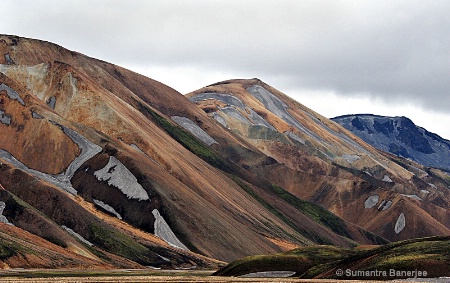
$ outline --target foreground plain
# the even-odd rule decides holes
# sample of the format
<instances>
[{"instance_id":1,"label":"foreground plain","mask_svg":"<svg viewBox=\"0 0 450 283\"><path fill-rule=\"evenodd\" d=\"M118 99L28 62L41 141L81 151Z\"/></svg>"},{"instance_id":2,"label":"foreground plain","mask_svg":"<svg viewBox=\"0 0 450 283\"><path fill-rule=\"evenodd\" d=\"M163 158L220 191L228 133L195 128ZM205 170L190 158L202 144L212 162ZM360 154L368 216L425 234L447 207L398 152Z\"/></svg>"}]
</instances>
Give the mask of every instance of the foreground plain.
<instances>
[{"instance_id":1,"label":"foreground plain","mask_svg":"<svg viewBox=\"0 0 450 283\"><path fill-rule=\"evenodd\" d=\"M0 282L51 282L74 283L103 282L206 282L280 282L284 283L291 282L311 282L328 283L347 282L351 283L366 282L388 282L388 281L366 280L346 280L324 279L306 279L284 278L253 278L231 277L211 276L214 270L131 270L127 269L113 270L78 270L74 269L70 270L26 269L12 269L8 270L4 270L0 272ZM449 282L444 279L412 279L408 280L389 281L390 282Z\"/></svg>"}]
</instances>

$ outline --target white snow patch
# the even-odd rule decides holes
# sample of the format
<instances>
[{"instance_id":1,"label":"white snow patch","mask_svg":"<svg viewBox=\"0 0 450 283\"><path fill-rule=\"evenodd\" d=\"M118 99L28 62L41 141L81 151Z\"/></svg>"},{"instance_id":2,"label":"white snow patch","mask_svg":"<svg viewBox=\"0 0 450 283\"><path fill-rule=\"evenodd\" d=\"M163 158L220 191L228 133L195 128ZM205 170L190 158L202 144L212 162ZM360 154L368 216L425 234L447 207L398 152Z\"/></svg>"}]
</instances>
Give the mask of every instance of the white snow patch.
<instances>
[{"instance_id":1,"label":"white snow patch","mask_svg":"<svg viewBox=\"0 0 450 283\"><path fill-rule=\"evenodd\" d=\"M383 179L382 180L382 181L387 182L393 183L391 182L393 182L391 178L387 175L384 175Z\"/></svg>"},{"instance_id":2,"label":"white snow patch","mask_svg":"<svg viewBox=\"0 0 450 283\"><path fill-rule=\"evenodd\" d=\"M364 173L372 177L374 176L369 172L367 171L363 171L363 173Z\"/></svg>"},{"instance_id":3,"label":"white snow patch","mask_svg":"<svg viewBox=\"0 0 450 283\"><path fill-rule=\"evenodd\" d=\"M380 197L377 195L373 195L369 197L368 197L365 202L364 205L366 209L374 207L378 202Z\"/></svg>"},{"instance_id":4,"label":"white snow patch","mask_svg":"<svg viewBox=\"0 0 450 283\"><path fill-rule=\"evenodd\" d=\"M437 189L437 188L434 184L430 183L428 183L428 185L435 189Z\"/></svg>"},{"instance_id":5,"label":"white snow patch","mask_svg":"<svg viewBox=\"0 0 450 283\"><path fill-rule=\"evenodd\" d=\"M182 249L187 250L189 250L177 237L171 229L163 217L162 217L157 209L154 209L152 212L155 218L154 227L154 234L158 237L162 239L172 246Z\"/></svg>"},{"instance_id":6,"label":"white snow patch","mask_svg":"<svg viewBox=\"0 0 450 283\"><path fill-rule=\"evenodd\" d=\"M33 169L29 168L17 159L11 154L7 150L0 149L0 158L10 163L17 168L26 172L40 179L55 185L60 188L73 195L77 195L77 192L72 186L69 179L68 181L64 174L56 175L47 174Z\"/></svg>"},{"instance_id":7,"label":"white snow patch","mask_svg":"<svg viewBox=\"0 0 450 283\"><path fill-rule=\"evenodd\" d=\"M228 127L226 126L228 126L226 121L225 120L225 119L215 112L212 115L213 118L217 121L223 126L226 128Z\"/></svg>"},{"instance_id":8,"label":"white snow patch","mask_svg":"<svg viewBox=\"0 0 450 283\"><path fill-rule=\"evenodd\" d=\"M423 201L423 199L418 196L414 194L415 195L401 194L399 195L414 199L421 201Z\"/></svg>"},{"instance_id":9,"label":"white snow patch","mask_svg":"<svg viewBox=\"0 0 450 283\"><path fill-rule=\"evenodd\" d=\"M398 234L405 228L406 224L405 216L403 212L399 215L399 216L396 222L394 229L395 233Z\"/></svg>"},{"instance_id":10,"label":"white snow patch","mask_svg":"<svg viewBox=\"0 0 450 283\"><path fill-rule=\"evenodd\" d=\"M380 210L380 209L384 211L385 210L387 210L390 206L391 208L391 206L393 202L390 199L389 201L383 200L381 204L378 206L378 210Z\"/></svg>"},{"instance_id":11,"label":"white snow patch","mask_svg":"<svg viewBox=\"0 0 450 283\"><path fill-rule=\"evenodd\" d=\"M352 164L357 161L361 159L361 157L357 155L353 154L343 154L342 157L344 159L349 163Z\"/></svg>"},{"instance_id":12,"label":"white snow patch","mask_svg":"<svg viewBox=\"0 0 450 283\"><path fill-rule=\"evenodd\" d=\"M78 146L80 148L81 152L78 157L74 159L65 172L64 177L70 180L73 176L75 172L81 165L101 151L102 149L101 147L93 143L77 132L71 129L64 126L60 126L65 134L71 138Z\"/></svg>"},{"instance_id":13,"label":"white snow patch","mask_svg":"<svg viewBox=\"0 0 450 283\"><path fill-rule=\"evenodd\" d=\"M177 123L179 125L190 132L199 139L205 143L209 146L217 142L202 129L198 126L192 121L189 118L177 116L172 116L171 119Z\"/></svg>"},{"instance_id":14,"label":"white snow patch","mask_svg":"<svg viewBox=\"0 0 450 283\"><path fill-rule=\"evenodd\" d=\"M3 124L10 125L11 123L11 117L5 114L6 113L2 110L0 110L0 122Z\"/></svg>"},{"instance_id":15,"label":"white snow patch","mask_svg":"<svg viewBox=\"0 0 450 283\"><path fill-rule=\"evenodd\" d=\"M0 222L3 223L13 226L14 226L3 214L3 212L6 207L6 206L5 202L1 201L0 202Z\"/></svg>"},{"instance_id":16,"label":"white snow patch","mask_svg":"<svg viewBox=\"0 0 450 283\"><path fill-rule=\"evenodd\" d=\"M427 195L431 192L427 190L420 190L420 193Z\"/></svg>"},{"instance_id":17,"label":"white snow patch","mask_svg":"<svg viewBox=\"0 0 450 283\"><path fill-rule=\"evenodd\" d=\"M81 241L82 242L92 247L93 245L93 244L80 235L70 228L68 228L68 227L64 225L60 226L70 234Z\"/></svg>"},{"instance_id":18,"label":"white snow patch","mask_svg":"<svg viewBox=\"0 0 450 283\"><path fill-rule=\"evenodd\" d=\"M119 160L112 156L110 156L108 164L103 168L93 173L99 181L107 181L109 186L113 186L119 189L130 199L149 200L149 197L147 193L143 188L137 181L136 177L122 164Z\"/></svg>"},{"instance_id":19,"label":"white snow patch","mask_svg":"<svg viewBox=\"0 0 450 283\"><path fill-rule=\"evenodd\" d=\"M73 187L71 183L71 179L78 168L85 162L101 151L101 147L93 143L75 131L51 121L50 122L60 127L66 135L70 137L78 146L81 152L71 163L68 167L65 172L57 175L48 174L29 168L8 152L0 148L0 157L7 161L19 169L29 173L38 178L54 185L76 196L77 192Z\"/></svg>"},{"instance_id":20,"label":"white snow patch","mask_svg":"<svg viewBox=\"0 0 450 283\"><path fill-rule=\"evenodd\" d=\"M297 272L291 271L266 271L262 272L257 272L249 273L241 276L239 277L248 278L283 278L292 276Z\"/></svg>"},{"instance_id":21,"label":"white snow patch","mask_svg":"<svg viewBox=\"0 0 450 283\"><path fill-rule=\"evenodd\" d=\"M171 260L158 254L156 255L165 261L167 262L171 262L169 261Z\"/></svg>"},{"instance_id":22,"label":"white snow patch","mask_svg":"<svg viewBox=\"0 0 450 283\"><path fill-rule=\"evenodd\" d=\"M273 113L285 121L285 122L303 132L318 142L321 143L326 142L318 135L312 131L307 128L292 116L287 110L289 108L283 101L273 94L261 86L257 85L250 86L246 90L257 99L264 105L266 109Z\"/></svg>"},{"instance_id":23,"label":"white snow patch","mask_svg":"<svg viewBox=\"0 0 450 283\"><path fill-rule=\"evenodd\" d=\"M121 215L115 211L115 209L109 205L100 200L94 199L93 198L93 202L107 211L115 215L118 219L122 219Z\"/></svg>"}]
</instances>

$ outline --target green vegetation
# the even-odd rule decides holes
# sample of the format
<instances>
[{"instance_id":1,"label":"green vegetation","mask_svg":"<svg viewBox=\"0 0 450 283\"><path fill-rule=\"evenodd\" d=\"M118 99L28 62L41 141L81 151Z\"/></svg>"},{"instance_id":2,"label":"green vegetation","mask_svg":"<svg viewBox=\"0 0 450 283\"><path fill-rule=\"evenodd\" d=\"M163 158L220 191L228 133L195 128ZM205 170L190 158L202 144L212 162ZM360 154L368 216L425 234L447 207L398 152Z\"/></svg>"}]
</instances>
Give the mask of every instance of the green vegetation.
<instances>
[{"instance_id":1,"label":"green vegetation","mask_svg":"<svg viewBox=\"0 0 450 283\"><path fill-rule=\"evenodd\" d=\"M347 230L345 224L343 220L327 210L320 206L316 204L306 201L302 200L280 187L275 185L272 185L273 192L278 196L302 212L308 216L313 220L318 223L330 229L334 232L342 236L346 237L351 238L351 236Z\"/></svg>"},{"instance_id":2,"label":"green vegetation","mask_svg":"<svg viewBox=\"0 0 450 283\"><path fill-rule=\"evenodd\" d=\"M187 149L211 165L219 169L229 173L232 171L226 161L212 149L208 146L199 140L190 133L183 128L177 125L171 123L166 119L150 108L142 104L139 104L140 110L145 114L150 117L157 125L165 131L173 138Z\"/></svg>"},{"instance_id":3,"label":"green vegetation","mask_svg":"<svg viewBox=\"0 0 450 283\"><path fill-rule=\"evenodd\" d=\"M60 270L56 269L32 269L26 270L11 270L0 274L0 278L4 277L21 278L43 278L66 277L74 277L78 278L83 277L94 277L98 278L103 277L144 276L190 276L205 277L211 274L213 271L205 270L188 270L184 271L174 270L155 270L151 269L129 270L117 269L119 270L88 270L76 269L70 270L64 269ZM118 282L118 278L113 282Z\"/></svg>"},{"instance_id":4,"label":"green vegetation","mask_svg":"<svg viewBox=\"0 0 450 283\"><path fill-rule=\"evenodd\" d=\"M15 255L16 254L15 250L11 247L11 245L4 243L1 239L0 241L0 260L5 260Z\"/></svg>"},{"instance_id":5,"label":"green vegetation","mask_svg":"<svg viewBox=\"0 0 450 283\"><path fill-rule=\"evenodd\" d=\"M92 234L92 239L90 239L93 243L106 250L110 252L124 257L145 265L153 260L148 257L153 254L150 250L135 241L131 238L124 234L118 231L114 230L102 225L98 225L91 223L89 226L90 231ZM91 249L94 252L99 256L103 257L97 250Z\"/></svg>"},{"instance_id":6,"label":"green vegetation","mask_svg":"<svg viewBox=\"0 0 450 283\"><path fill-rule=\"evenodd\" d=\"M296 225L287 217L276 208L269 203L259 195L253 191L253 189L238 178L232 175L228 176L245 191L256 200L264 207L274 215L296 231L307 238L317 243L322 244L332 244L329 240L321 236L316 234L309 230L301 229Z\"/></svg>"},{"instance_id":7,"label":"green vegetation","mask_svg":"<svg viewBox=\"0 0 450 283\"><path fill-rule=\"evenodd\" d=\"M330 246L312 246L299 248L282 254L247 257L231 263L215 273L216 275L231 276L238 276L254 272L269 271L281 271L286 270L298 272L294 275L303 278L322 278L365 279L360 276L348 276L344 278L336 275L336 270L384 271L388 273L391 270L415 271L413 270L425 271L428 277L450 276L450 236L445 237L434 237L415 239L392 243L369 249L346 249ZM382 279L405 278L402 276L387 276L371 277L370 279ZM289 265L282 266L282 262ZM297 261L297 265L292 264Z\"/></svg>"}]
</instances>

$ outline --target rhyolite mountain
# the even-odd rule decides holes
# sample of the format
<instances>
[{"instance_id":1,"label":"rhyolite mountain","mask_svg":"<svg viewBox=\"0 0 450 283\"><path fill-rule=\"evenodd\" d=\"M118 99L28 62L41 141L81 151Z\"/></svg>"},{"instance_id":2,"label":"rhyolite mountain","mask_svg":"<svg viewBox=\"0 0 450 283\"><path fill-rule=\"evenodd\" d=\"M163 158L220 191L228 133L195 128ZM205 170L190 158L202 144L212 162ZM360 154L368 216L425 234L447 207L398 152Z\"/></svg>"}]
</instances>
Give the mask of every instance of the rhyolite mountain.
<instances>
[{"instance_id":1,"label":"rhyolite mountain","mask_svg":"<svg viewBox=\"0 0 450 283\"><path fill-rule=\"evenodd\" d=\"M5 267L143 268L149 266L165 268L213 268L247 255L279 253L296 247L323 244L345 247L436 235L448 235L450 231L449 191L450 181L446 173L377 150L338 124L310 110L258 79L224 81L198 90L184 96L168 86L115 65L80 54L49 42L2 34L0 38L0 236L0 262Z\"/></svg>"},{"instance_id":2,"label":"rhyolite mountain","mask_svg":"<svg viewBox=\"0 0 450 283\"><path fill-rule=\"evenodd\" d=\"M367 114L356 114L352 115L346 115L333 118L331 120L335 121L361 138L366 142L377 148L414 161L426 166L440 168L450 171L450 141L443 138L436 134L430 132L425 129L414 124L409 118L403 117L391 117Z\"/></svg>"}]
</instances>

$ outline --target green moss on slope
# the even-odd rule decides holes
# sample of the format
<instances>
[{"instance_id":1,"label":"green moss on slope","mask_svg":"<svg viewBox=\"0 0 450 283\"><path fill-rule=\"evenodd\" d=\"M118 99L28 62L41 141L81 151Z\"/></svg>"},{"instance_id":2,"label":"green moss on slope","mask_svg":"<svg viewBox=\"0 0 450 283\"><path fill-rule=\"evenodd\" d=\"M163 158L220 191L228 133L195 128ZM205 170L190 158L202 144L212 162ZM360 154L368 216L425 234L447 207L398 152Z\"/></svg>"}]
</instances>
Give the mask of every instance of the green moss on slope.
<instances>
[{"instance_id":1,"label":"green moss on slope","mask_svg":"<svg viewBox=\"0 0 450 283\"><path fill-rule=\"evenodd\" d=\"M308 216L313 220L318 223L330 229L334 232L342 236L346 237L351 238L350 234L347 230L345 223L342 219L320 206L316 204L306 201L302 200L280 187L275 185L272 185L273 192L278 196Z\"/></svg>"},{"instance_id":2,"label":"green moss on slope","mask_svg":"<svg viewBox=\"0 0 450 283\"><path fill-rule=\"evenodd\" d=\"M183 128L170 122L162 116L150 108L142 104L138 104L140 109L146 116L151 118L156 124L166 132L173 138L187 149L211 165L228 173L232 172L232 170L224 159L212 149Z\"/></svg>"}]
</instances>

